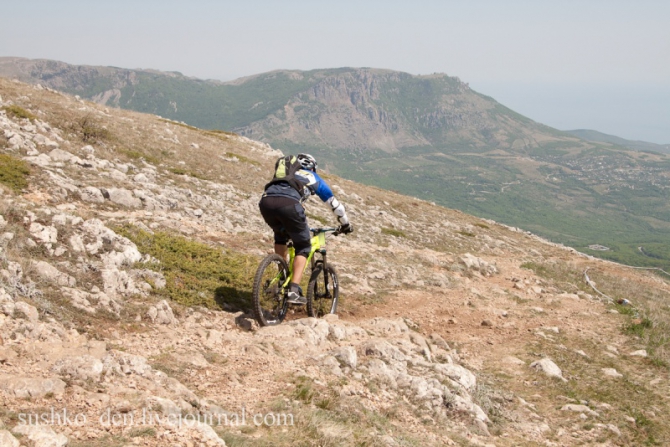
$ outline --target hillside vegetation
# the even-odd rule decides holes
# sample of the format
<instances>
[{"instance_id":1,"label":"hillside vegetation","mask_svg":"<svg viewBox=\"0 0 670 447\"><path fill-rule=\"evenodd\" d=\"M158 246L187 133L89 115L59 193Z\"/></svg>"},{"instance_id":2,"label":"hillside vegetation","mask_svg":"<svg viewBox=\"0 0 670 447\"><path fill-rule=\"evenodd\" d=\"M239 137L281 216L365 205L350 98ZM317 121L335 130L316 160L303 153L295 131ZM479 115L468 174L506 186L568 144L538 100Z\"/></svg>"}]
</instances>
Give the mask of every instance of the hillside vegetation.
<instances>
[{"instance_id":1,"label":"hillside vegetation","mask_svg":"<svg viewBox=\"0 0 670 447\"><path fill-rule=\"evenodd\" d=\"M233 134L208 131L155 116L106 107L47 89L0 78L0 365L0 445L100 447L145 446L402 446L667 445L670 441L669 374L670 283L667 278L590 257L517 229L441 207L431 202L354 182L323 172L357 228L353 235L328 239L329 260L337 267L341 285L339 314L320 319L306 318L304 308L295 307L283 325L259 328L250 316L250 282L258 262L272 247L272 235L260 217L256 203L280 152L266 144ZM311 222L335 222L328 207L313 201L307 206Z\"/></svg>"},{"instance_id":2,"label":"hillside vegetation","mask_svg":"<svg viewBox=\"0 0 670 447\"><path fill-rule=\"evenodd\" d=\"M651 151L639 152L591 135L591 142L537 123L470 89L462 80L442 74L418 76L388 70L344 68L326 70L269 72L228 83L198 80L174 73L101 67L73 66L54 61L0 58L0 73L88 98L102 104L156 114L201 128L231 131L289 151L307 151L318 156L323 166L348 179L393 190L525 229L593 255L633 265L670 268L670 160L667 155Z\"/></svg>"},{"instance_id":3,"label":"hillside vegetation","mask_svg":"<svg viewBox=\"0 0 670 447\"><path fill-rule=\"evenodd\" d=\"M568 130L566 132L585 140L589 141L609 143L615 145L635 150L653 152L670 153L670 144L664 144L666 145L644 142L645 141L629 140L593 130L584 129Z\"/></svg>"}]
</instances>

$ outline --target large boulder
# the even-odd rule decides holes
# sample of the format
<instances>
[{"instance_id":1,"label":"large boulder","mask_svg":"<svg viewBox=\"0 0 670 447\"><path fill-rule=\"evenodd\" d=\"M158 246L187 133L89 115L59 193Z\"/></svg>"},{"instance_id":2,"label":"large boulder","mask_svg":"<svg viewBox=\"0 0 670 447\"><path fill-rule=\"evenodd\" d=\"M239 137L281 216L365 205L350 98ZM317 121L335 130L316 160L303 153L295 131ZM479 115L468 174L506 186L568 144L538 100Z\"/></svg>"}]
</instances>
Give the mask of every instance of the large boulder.
<instances>
[{"instance_id":1,"label":"large boulder","mask_svg":"<svg viewBox=\"0 0 670 447\"><path fill-rule=\"evenodd\" d=\"M104 196L109 198L109 200L120 205L131 208L142 208L142 201L138 198L134 196L132 191L126 189L120 188L110 188L102 191L103 195Z\"/></svg>"}]
</instances>

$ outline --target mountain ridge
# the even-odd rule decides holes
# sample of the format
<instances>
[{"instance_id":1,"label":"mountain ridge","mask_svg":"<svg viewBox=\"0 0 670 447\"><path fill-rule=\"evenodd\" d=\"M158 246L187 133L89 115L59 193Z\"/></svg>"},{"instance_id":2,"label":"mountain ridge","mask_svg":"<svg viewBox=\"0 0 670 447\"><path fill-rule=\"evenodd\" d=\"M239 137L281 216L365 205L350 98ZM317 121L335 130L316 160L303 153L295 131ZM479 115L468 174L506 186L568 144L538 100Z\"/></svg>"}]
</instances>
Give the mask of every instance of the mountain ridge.
<instances>
[{"instance_id":1,"label":"mountain ridge","mask_svg":"<svg viewBox=\"0 0 670 447\"><path fill-rule=\"evenodd\" d=\"M645 151L649 151L665 153L670 153L670 144L659 144L638 140L629 140L616 136L600 132L596 130L584 129L576 129L574 130L567 130L566 132L588 141L612 143L621 146L636 150Z\"/></svg>"}]
</instances>

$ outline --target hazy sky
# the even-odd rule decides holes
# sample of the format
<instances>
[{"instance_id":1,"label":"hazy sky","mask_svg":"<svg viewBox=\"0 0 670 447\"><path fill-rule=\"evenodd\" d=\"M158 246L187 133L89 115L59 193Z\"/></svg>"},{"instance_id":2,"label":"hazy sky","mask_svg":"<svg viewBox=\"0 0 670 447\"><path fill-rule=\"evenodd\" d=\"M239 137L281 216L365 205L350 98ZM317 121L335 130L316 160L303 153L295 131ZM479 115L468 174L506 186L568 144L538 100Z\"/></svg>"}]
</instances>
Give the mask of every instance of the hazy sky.
<instances>
[{"instance_id":1,"label":"hazy sky","mask_svg":"<svg viewBox=\"0 0 670 447\"><path fill-rule=\"evenodd\" d=\"M459 77L474 89L535 120L560 129L589 128L627 138L670 144L670 0L287 0L193 0L187 1L165 0L0 0L0 56L55 59L74 64L97 65L177 71L193 77L227 80L277 69L310 69L348 66L386 68L417 74L440 72Z\"/></svg>"}]
</instances>

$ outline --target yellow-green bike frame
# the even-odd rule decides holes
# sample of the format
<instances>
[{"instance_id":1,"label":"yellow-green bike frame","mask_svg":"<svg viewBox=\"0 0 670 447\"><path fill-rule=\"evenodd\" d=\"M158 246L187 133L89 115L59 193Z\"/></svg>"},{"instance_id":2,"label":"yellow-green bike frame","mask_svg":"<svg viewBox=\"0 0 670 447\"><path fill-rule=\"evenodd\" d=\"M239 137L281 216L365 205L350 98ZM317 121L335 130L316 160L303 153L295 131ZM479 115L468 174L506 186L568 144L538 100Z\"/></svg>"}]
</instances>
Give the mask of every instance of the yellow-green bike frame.
<instances>
[{"instance_id":1,"label":"yellow-green bike frame","mask_svg":"<svg viewBox=\"0 0 670 447\"><path fill-rule=\"evenodd\" d=\"M277 254L271 254L262 260L254 278L254 286L252 295L254 315L261 326L279 324L285 317L289 307L286 300L289 285L293 277L293 266L295 255L295 249L290 241L288 247L289 258L288 263ZM337 275L333 267L327 264L326 233L331 232L337 235L338 228L315 228L310 230L313 235L311 239L311 248L304 271L310 266L311 272L307 293L307 312L309 316L317 317L336 312L339 289ZM276 264L276 271L269 267Z\"/></svg>"}]
</instances>

